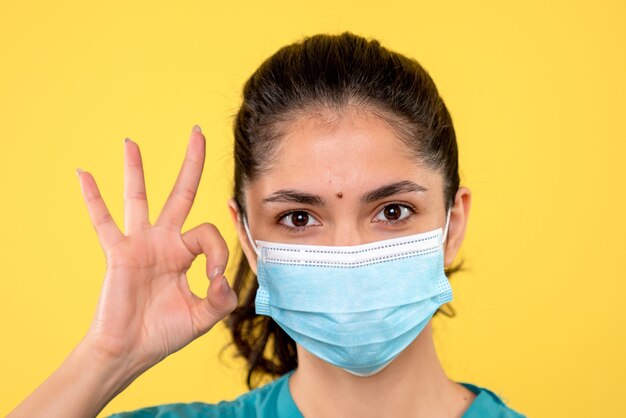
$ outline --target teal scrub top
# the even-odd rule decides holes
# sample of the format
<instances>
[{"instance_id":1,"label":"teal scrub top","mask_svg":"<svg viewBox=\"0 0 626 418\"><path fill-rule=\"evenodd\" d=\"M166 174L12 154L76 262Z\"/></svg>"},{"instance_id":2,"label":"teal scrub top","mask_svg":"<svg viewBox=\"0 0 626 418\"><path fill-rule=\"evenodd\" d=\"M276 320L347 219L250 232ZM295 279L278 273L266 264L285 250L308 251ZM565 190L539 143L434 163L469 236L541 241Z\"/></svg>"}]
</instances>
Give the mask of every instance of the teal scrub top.
<instances>
[{"instance_id":1,"label":"teal scrub top","mask_svg":"<svg viewBox=\"0 0 626 418\"><path fill-rule=\"evenodd\" d=\"M265 417L290 418L304 418L292 399L289 389L288 378L294 372L292 371L265 385L250 391L231 401L222 401L216 404L210 404L198 402L165 404L112 415L108 418L145 418L149 417L168 418L196 418L200 417L213 418ZM477 395L473 402L464 414L462 418L526 418L525 416L511 409L496 395L487 389L467 383L460 383Z\"/></svg>"}]
</instances>

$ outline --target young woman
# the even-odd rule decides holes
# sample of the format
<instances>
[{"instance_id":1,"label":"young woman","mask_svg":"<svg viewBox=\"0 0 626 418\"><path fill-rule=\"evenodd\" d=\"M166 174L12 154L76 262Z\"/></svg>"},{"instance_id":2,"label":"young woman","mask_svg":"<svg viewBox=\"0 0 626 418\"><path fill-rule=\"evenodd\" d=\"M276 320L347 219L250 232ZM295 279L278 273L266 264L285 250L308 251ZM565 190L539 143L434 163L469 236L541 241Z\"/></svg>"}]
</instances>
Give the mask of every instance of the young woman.
<instances>
[{"instance_id":1,"label":"young woman","mask_svg":"<svg viewBox=\"0 0 626 418\"><path fill-rule=\"evenodd\" d=\"M430 320L453 295L447 278L457 267L451 267L464 238L471 201L470 189L460 186L456 138L451 118L430 76L416 61L384 48L378 43L346 32L340 35L316 35L280 49L257 69L244 86L243 101L235 122L235 173L233 198L227 203L243 250L232 290L223 274L230 254L221 233L209 222L180 233L194 200L205 160L205 139L199 127L193 128L183 165L171 193L154 225L149 222L141 157L137 143L125 142L125 234L120 231L108 211L91 174L78 170L86 206L107 259L107 271L96 315L84 339L53 374L9 416L92 417L143 372L226 318L239 353L249 361L248 382L251 391L230 402L162 405L114 415L120 417L168 416L271 417L520 417L493 393L473 384L454 382L445 375L434 348ZM197 255L205 253L210 284L205 298L196 297L188 288L185 273ZM253 381L265 375L276 379L253 390Z\"/></svg>"}]
</instances>

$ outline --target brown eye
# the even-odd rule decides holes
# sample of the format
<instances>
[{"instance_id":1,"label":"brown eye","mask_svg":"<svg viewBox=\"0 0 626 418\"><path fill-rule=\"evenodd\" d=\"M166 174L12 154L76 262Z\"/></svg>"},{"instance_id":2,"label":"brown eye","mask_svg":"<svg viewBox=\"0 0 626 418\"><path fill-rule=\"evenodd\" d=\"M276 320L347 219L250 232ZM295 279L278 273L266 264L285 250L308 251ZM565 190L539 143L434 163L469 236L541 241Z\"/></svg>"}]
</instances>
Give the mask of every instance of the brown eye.
<instances>
[{"instance_id":1,"label":"brown eye","mask_svg":"<svg viewBox=\"0 0 626 418\"><path fill-rule=\"evenodd\" d=\"M295 229L297 228L303 230L311 226L320 225L312 215L305 211L299 210L301 211L295 211L289 212L283 215L279 219L279 223L286 227L290 229Z\"/></svg>"},{"instance_id":2,"label":"brown eye","mask_svg":"<svg viewBox=\"0 0 626 418\"><path fill-rule=\"evenodd\" d=\"M389 204L382 209L376 217L375 220L379 221L395 223L396 222L401 222L409 218L413 214L414 210L405 205L399 204Z\"/></svg>"},{"instance_id":3,"label":"brown eye","mask_svg":"<svg viewBox=\"0 0 626 418\"><path fill-rule=\"evenodd\" d=\"M297 227L306 226L308 222L309 217L308 213L304 212L295 212L290 215L289 216L291 221L293 225Z\"/></svg>"},{"instance_id":4,"label":"brown eye","mask_svg":"<svg viewBox=\"0 0 626 418\"><path fill-rule=\"evenodd\" d=\"M400 205L395 204L387 206L383 209L385 217L390 220L396 220L400 218L401 214L401 210L399 206Z\"/></svg>"}]
</instances>

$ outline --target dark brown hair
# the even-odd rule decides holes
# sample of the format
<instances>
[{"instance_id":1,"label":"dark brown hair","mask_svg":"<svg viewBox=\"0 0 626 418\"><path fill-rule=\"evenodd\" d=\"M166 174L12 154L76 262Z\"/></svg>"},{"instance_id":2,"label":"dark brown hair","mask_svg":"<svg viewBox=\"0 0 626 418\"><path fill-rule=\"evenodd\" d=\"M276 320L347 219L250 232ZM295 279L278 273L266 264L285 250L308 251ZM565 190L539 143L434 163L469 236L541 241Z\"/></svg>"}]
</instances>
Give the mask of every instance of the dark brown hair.
<instances>
[{"instance_id":1,"label":"dark brown hair","mask_svg":"<svg viewBox=\"0 0 626 418\"><path fill-rule=\"evenodd\" d=\"M460 182L458 171L458 155L455 132L449 113L432 79L417 61L387 49L375 40L369 40L348 32L338 35L318 34L281 48L262 63L246 82L243 89L243 100L234 122L234 182L233 195L241 213L245 216L244 186L257 178L270 163L276 143L281 139L280 122L290 121L303 114L323 110L341 111L346 105L356 105L367 109L390 123L415 157L442 174L444 181L444 195L446 211L452 204ZM227 324L232 334L238 354L248 361L247 383L249 388L255 386L258 379L253 383L253 376L279 376L297 367L296 344L271 317L255 315L255 298L258 284L243 252L239 247L239 262L233 285L241 304L227 317ZM447 276L459 270L461 264L446 271ZM454 317L454 312L449 305L450 313L441 309L436 311Z\"/></svg>"}]
</instances>

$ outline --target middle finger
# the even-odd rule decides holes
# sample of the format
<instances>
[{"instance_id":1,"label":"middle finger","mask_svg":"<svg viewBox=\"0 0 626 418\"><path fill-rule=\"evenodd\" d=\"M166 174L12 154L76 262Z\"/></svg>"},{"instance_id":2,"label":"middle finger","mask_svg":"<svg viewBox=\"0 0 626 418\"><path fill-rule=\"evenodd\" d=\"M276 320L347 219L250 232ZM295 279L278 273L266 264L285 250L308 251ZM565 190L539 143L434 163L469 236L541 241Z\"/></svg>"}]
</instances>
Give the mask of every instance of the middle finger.
<instances>
[{"instance_id":1,"label":"middle finger","mask_svg":"<svg viewBox=\"0 0 626 418\"><path fill-rule=\"evenodd\" d=\"M180 231L194 201L203 168L205 157L205 139L198 125L195 125L188 144L184 161L174 186L155 224L155 225L166 226Z\"/></svg>"}]
</instances>

